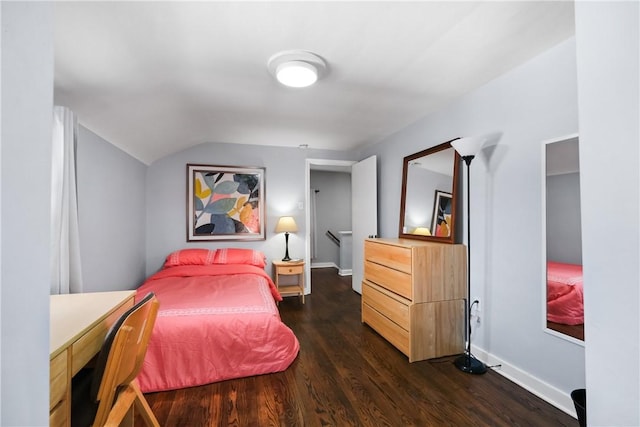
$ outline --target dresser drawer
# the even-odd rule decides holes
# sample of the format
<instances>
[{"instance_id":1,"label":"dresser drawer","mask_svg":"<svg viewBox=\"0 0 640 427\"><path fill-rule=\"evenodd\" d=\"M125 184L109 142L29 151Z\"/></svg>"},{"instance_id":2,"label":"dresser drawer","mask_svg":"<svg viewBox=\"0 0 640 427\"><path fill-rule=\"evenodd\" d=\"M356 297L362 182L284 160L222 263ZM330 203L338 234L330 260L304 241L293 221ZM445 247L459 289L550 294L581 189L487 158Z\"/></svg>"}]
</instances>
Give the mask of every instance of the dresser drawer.
<instances>
[{"instance_id":1,"label":"dresser drawer","mask_svg":"<svg viewBox=\"0 0 640 427\"><path fill-rule=\"evenodd\" d=\"M409 332L402 328L370 306L363 302L362 307L362 320L403 353L408 356L410 352L410 347Z\"/></svg>"},{"instance_id":2,"label":"dresser drawer","mask_svg":"<svg viewBox=\"0 0 640 427\"><path fill-rule=\"evenodd\" d=\"M398 297L394 295L389 295L389 292L381 288L374 284L364 281L362 288L362 301L382 314L406 330L409 330L410 320L409 306L410 301Z\"/></svg>"},{"instance_id":3,"label":"dresser drawer","mask_svg":"<svg viewBox=\"0 0 640 427\"><path fill-rule=\"evenodd\" d=\"M408 274L412 274L412 252L410 248L378 243L374 242L365 241L365 260L384 265L396 270L404 272Z\"/></svg>"},{"instance_id":4,"label":"dresser drawer","mask_svg":"<svg viewBox=\"0 0 640 427\"><path fill-rule=\"evenodd\" d=\"M412 280L410 275L401 271L396 270L367 260L365 262L364 271L365 279L391 291L401 296L410 300L413 300L412 287Z\"/></svg>"},{"instance_id":5,"label":"dresser drawer","mask_svg":"<svg viewBox=\"0 0 640 427\"><path fill-rule=\"evenodd\" d=\"M68 381L67 376L67 367L68 349L59 354L50 361L50 410L54 408L59 402L66 398Z\"/></svg>"}]
</instances>

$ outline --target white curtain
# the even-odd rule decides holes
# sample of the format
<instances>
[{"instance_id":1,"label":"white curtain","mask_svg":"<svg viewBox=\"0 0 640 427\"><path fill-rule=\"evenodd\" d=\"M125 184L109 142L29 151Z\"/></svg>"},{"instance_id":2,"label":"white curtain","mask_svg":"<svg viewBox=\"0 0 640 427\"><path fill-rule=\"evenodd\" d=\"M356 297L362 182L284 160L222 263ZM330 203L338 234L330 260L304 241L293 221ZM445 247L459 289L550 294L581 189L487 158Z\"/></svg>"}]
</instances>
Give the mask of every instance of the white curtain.
<instances>
[{"instance_id":1,"label":"white curtain","mask_svg":"<svg viewBox=\"0 0 640 427\"><path fill-rule=\"evenodd\" d=\"M310 195L310 229L310 235L311 259L315 259L317 254L317 233L316 210L316 198L319 191L315 189L311 188Z\"/></svg>"},{"instance_id":2,"label":"white curtain","mask_svg":"<svg viewBox=\"0 0 640 427\"><path fill-rule=\"evenodd\" d=\"M61 294L82 292L82 285L79 242L78 210L76 182L76 146L78 129L77 118L71 110L65 107L55 106L53 113L52 159L51 200L51 265L51 294Z\"/></svg>"}]
</instances>

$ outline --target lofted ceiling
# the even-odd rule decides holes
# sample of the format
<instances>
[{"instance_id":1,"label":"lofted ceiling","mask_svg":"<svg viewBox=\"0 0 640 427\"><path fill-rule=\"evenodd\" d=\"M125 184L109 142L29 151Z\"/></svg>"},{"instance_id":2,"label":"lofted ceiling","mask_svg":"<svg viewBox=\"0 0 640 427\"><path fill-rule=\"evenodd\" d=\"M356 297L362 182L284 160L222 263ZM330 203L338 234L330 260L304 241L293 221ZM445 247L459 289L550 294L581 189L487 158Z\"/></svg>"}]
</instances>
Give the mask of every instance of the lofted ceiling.
<instances>
[{"instance_id":1,"label":"lofted ceiling","mask_svg":"<svg viewBox=\"0 0 640 427\"><path fill-rule=\"evenodd\" d=\"M572 1L403 2L391 1L196 2L55 2L55 103L68 106L78 115L81 124L145 163L204 142L234 143L348 150L375 143L575 34ZM266 61L277 52L298 48L314 52L328 63L328 73L312 87L301 89L288 88L277 83L269 73Z\"/></svg>"}]
</instances>

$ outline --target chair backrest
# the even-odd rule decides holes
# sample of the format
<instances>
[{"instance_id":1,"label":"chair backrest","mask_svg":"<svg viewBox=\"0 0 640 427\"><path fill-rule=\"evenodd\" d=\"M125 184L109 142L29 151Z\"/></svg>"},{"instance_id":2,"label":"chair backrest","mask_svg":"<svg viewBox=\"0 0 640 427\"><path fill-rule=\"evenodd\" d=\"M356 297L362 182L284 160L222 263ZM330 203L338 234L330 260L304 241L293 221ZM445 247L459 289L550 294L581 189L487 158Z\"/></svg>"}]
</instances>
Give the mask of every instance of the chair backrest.
<instances>
[{"instance_id":1,"label":"chair backrest","mask_svg":"<svg viewBox=\"0 0 640 427\"><path fill-rule=\"evenodd\" d=\"M95 419L93 426L103 425L115 400L119 388L126 386L135 379L141 369L158 311L159 302L153 293L149 293L131 308L121 315L108 332L97 360L92 381L91 394L92 400L99 402Z\"/></svg>"}]
</instances>

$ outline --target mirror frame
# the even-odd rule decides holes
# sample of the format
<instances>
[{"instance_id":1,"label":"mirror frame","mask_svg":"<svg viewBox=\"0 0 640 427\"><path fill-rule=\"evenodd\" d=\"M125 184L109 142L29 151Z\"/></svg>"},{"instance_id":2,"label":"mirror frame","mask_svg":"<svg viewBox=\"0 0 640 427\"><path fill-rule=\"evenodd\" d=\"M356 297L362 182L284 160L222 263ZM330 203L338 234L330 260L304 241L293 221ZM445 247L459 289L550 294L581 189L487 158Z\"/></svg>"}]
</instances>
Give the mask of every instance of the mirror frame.
<instances>
[{"instance_id":1,"label":"mirror frame","mask_svg":"<svg viewBox=\"0 0 640 427\"><path fill-rule=\"evenodd\" d=\"M401 195L399 226L399 237L409 239L431 241L452 244L456 242L456 231L457 225L456 216L458 200L458 178L460 159L459 154L454 150L454 156L451 210L451 235L446 237L428 236L404 233L403 231L405 219L406 196L408 168L410 162L416 159L448 149L453 149L451 142L460 138L455 138L451 140L421 151L404 157L403 162L402 188Z\"/></svg>"},{"instance_id":2,"label":"mirror frame","mask_svg":"<svg viewBox=\"0 0 640 427\"><path fill-rule=\"evenodd\" d=\"M585 346L584 340L562 330L549 327L549 323L547 317L548 302L547 301L548 288L547 277L547 263L548 259L547 248L547 189L546 181L547 177L547 148L550 144L559 143L570 141L576 139L580 148L580 137L578 132L560 137L542 141L541 160L541 222L542 238L541 243L542 254L541 258L542 296L541 300L542 310L542 325L543 331L549 334L573 343L583 347ZM584 335L584 323L582 333ZM578 164L578 172L580 172L579 168Z\"/></svg>"}]
</instances>

